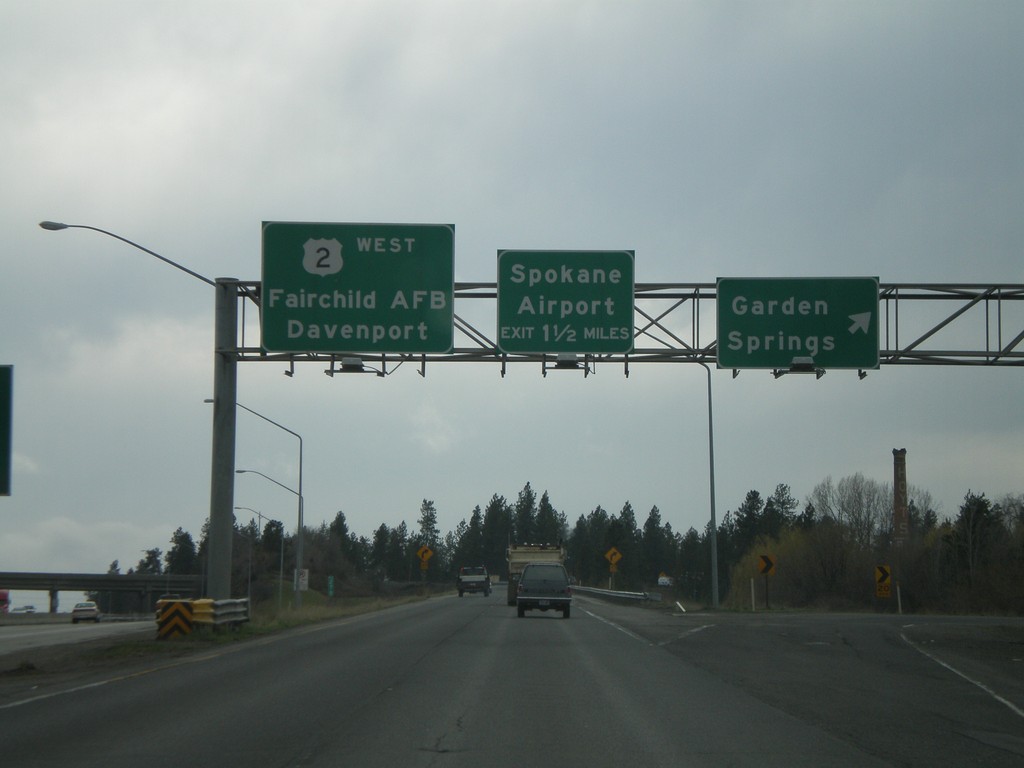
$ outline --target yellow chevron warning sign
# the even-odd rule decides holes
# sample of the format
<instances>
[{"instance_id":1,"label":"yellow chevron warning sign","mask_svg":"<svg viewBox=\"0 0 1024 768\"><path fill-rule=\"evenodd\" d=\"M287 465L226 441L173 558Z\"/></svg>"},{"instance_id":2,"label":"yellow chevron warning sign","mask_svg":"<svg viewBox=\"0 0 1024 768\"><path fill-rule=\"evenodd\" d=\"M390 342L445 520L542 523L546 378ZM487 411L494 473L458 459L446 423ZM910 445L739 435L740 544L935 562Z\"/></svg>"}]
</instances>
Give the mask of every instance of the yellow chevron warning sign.
<instances>
[{"instance_id":1,"label":"yellow chevron warning sign","mask_svg":"<svg viewBox=\"0 0 1024 768\"><path fill-rule=\"evenodd\" d=\"M160 600L157 604L158 639L166 639L191 634L193 627L193 610L191 601L185 600Z\"/></svg>"},{"instance_id":2,"label":"yellow chevron warning sign","mask_svg":"<svg viewBox=\"0 0 1024 768\"><path fill-rule=\"evenodd\" d=\"M889 565L878 565L875 567L876 597L881 598L889 598L891 595L891 569Z\"/></svg>"}]
</instances>

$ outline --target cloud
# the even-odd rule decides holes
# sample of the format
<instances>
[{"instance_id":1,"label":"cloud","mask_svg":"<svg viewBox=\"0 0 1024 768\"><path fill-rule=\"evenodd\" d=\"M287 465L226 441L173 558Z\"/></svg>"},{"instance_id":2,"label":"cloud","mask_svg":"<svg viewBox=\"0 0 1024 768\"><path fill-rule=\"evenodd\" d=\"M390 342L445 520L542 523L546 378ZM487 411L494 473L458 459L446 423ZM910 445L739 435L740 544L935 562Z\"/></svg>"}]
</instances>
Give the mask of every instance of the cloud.
<instances>
[{"instance_id":1,"label":"cloud","mask_svg":"<svg viewBox=\"0 0 1024 768\"><path fill-rule=\"evenodd\" d=\"M1019 72L1024 70L1024 5L772 3L333 2L224 4L55 1L9 4L0 33L0 138L4 147L0 221L6 234L0 295L0 362L15 364L15 496L1 500L7 533L1 552L22 552L19 568L60 568L80 536L89 542L88 570L102 570L113 558L131 564L181 525L197 536L208 512L213 300L209 287L97 232L42 232L35 222L54 218L108 228L206 275L260 279L260 221L273 220L455 223L458 280L494 281L497 249L635 249L639 282L710 282L721 276L879 275L883 282L1020 281L1023 234ZM704 526L708 503L706 375L689 365L599 366L595 375L541 374L539 365L431 365L424 379L412 360L387 377L323 375L324 364L298 363L292 379L278 361L239 366L239 401L303 435L306 522L313 526L344 508L352 531L368 536L381 522L415 521L422 498L436 499L442 527L450 527L496 492L512 498L528 480L571 516L631 500L640 517L655 503L675 530ZM892 447L907 446L911 479L951 510L969 489L995 495L1019 485L1017 370L891 367L858 380L853 372L831 372L820 381L716 370L713 374L719 513L784 481L800 499L827 475L890 479ZM299 478L295 439L240 412L235 460L293 486ZM257 477L238 481L238 502L293 523L295 498ZM456 308L486 336L495 337L494 302L489 298ZM259 309L246 302L243 344L258 346ZM1003 344L1021 331L1019 312L1003 312ZM664 322L685 339L691 319L685 309ZM954 345L965 338L952 326L935 340ZM702 330L715 329L709 304L699 319ZM907 324L911 339L928 330Z\"/></svg>"},{"instance_id":2,"label":"cloud","mask_svg":"<svg viewBox=\"0 0 1024 768\"><path fill-rule=\"evenodd\" d=\"M422 403L412 415L413 430L412 439L430 453L438 454L451 452L459 441L459 431L455 426L451 419L445 416L435 403Z\"/></svg>"}]
</instances>

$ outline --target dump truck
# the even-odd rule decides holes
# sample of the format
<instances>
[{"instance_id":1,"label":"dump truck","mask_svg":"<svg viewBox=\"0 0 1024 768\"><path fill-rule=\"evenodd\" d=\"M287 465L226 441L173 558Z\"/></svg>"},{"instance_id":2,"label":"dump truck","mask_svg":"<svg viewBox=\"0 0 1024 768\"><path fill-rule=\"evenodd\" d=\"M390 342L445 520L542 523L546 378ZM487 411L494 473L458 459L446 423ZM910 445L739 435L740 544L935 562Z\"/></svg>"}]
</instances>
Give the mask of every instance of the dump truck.
<instances>
[{"instance_id":1,"label":"dump truck","mask_svg":"<svg viewBox=\"0 0 1024 768\"><path fill-rule=\"evenodd\" d=\"M564 565L565 555L565 550L561 543L556 544L530 544L510 545L507 549L507 558L508 578L507 605L512 606L517 606L517 594L519 578L526 564L533 562L559 563Z\"/></svg>"}]
</instances>

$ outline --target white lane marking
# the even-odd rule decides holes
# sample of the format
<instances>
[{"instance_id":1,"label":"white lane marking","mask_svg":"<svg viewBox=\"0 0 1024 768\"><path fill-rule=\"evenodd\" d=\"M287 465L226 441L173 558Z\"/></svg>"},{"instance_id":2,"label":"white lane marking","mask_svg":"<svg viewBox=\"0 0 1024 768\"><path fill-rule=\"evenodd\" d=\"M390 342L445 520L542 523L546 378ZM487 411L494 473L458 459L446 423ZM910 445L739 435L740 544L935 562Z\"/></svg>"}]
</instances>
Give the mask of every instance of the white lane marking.
<instances>
[{"instance_id":1,"label":"white lane marking","mask_svg":"<svg viewBox=\"0 0 1024 768\"><path fill-rule=\"evenodd\" d=\"M655 643L648 640L612 621L606 618L589 611L584 611L590 616L638 641L650 646L656 646L661 647L714 626L713 624L699 626L682 633L671 639Z\"/></svg>"},{"instance_id":2,"label":"white lane marking","mask_svg":"<svg viewBox=\"0 0 1024 768\"><path fill-rule=\"evenodd\" d=\"M910 646L926 657L984 691L994 699L1008 708L1018 716L1024 718L1024 711L1008 700L998 694L993 690L979 681L975 680L949 664L923 649L910 640L905 634L901 633L901 638Z\"/></svg>"},{"instance_id":3,"label":"white lane marking","mask_svg":"<svg viewBox=\"0 0 1024 768\"><path fill-rule=\"evenodd\" d=\"M644 638L621 626L603 617L588 611L584 611L590 616L614 628L632 638L648 645L652 645L652 643Z\"/></svg>"},{"instance_id":4,"label":"white lane marking","mask_svg":"<svg viewBox=\"0 0 1024 768\"><path fill-rule=\"evenodd\" d=\"M706 624L686 631L671 639L663 641L658 643L658 646L663 646L697 633L714 626L713 624Z\"/></svg>"}]
</instances>

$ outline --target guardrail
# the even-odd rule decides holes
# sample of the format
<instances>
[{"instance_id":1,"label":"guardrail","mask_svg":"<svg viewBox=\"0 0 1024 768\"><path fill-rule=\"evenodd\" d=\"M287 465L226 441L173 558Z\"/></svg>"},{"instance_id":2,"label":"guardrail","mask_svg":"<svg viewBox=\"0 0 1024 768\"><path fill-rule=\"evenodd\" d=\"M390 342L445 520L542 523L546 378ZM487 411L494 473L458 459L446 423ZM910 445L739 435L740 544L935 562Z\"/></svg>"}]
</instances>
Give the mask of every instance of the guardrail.
<instances>
[{"instance_id":1,"label":"guardrail","mask_svg":"<svg viewBox=\"0 0 1024 768\"><path fill-rule=\"evenodd\" d=\"M166 639L190 634L196 626L209 626L215 628L223 626L234 626L249 621L249 603L247 599L232 599L216 600L205 598L195 600L167 599L158 601L156 618L158 639Z\"/></svg>"},{"instance_id":2,"label":"guardrail","mask_svg":"<svg viewBox=\"0 0 1024 768\"><path fill-rule=\"evenodd\" d=\"M237 624L249 621L249 608L247 599L230 599L216 600L205 598L192 601L193 611L193 620L195 624L217 626Z\"/></svg>"},{"instance_id":3,"label":"guardrail","mask_svg":"<svg viewBox=\"0 0 1024 768\"><path fill-rule=\"evenodd\" d=\"M573 585L572 588L573 593L581 593L609 600L618 600L630 602L647 601L661 601L661 597L660 593L637 592L630 592L611 590L580 586Z\"/></svg>"}]
</instances>

